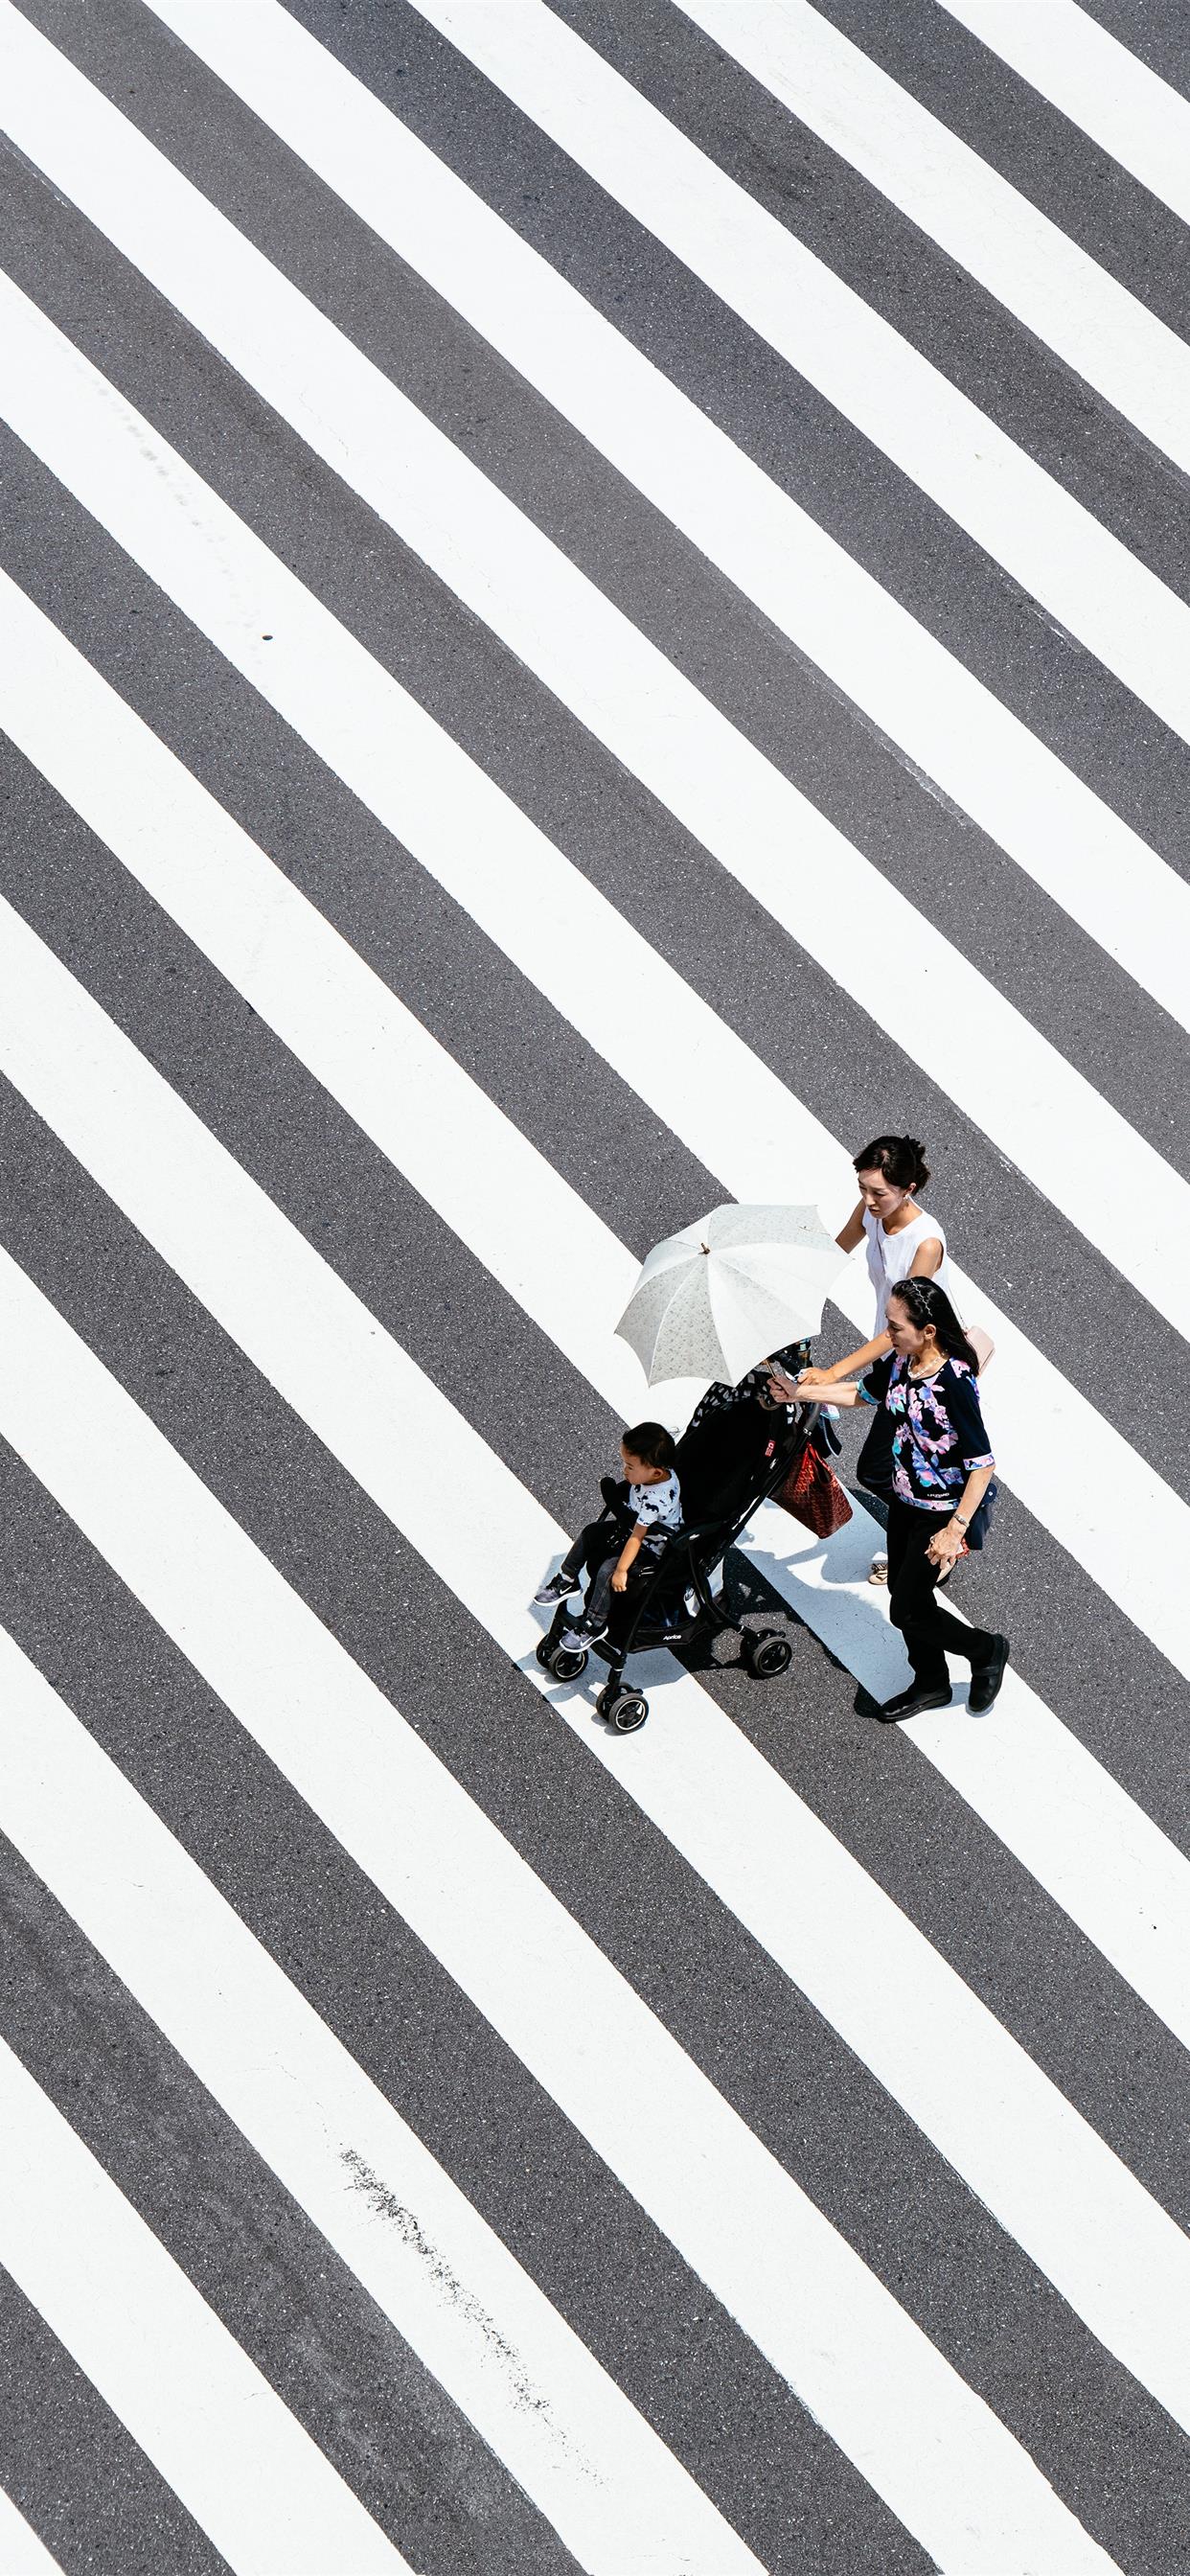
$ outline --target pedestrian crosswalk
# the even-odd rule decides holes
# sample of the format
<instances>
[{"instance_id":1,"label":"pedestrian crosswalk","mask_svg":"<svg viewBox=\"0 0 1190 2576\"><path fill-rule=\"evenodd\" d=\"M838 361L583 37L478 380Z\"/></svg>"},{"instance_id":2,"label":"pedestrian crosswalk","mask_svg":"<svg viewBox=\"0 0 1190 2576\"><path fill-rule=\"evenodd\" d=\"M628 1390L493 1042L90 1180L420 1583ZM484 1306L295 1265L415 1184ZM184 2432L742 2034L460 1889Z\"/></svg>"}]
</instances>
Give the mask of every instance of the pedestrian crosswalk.
<instances>
[{"instance_id":1,"label":"pedestrian crosswalk","mask_svg":"<svg viewBox=\"0 0 1190 2576\"><path fill-rule=\"evenodd\" d=\"M8 588L6 627L12 654L6 703L12 735L90 818L112 846L514 1299L619 1414L630 1413L639 1389L625 1349L606 1337L606 1314L625 1303L635 1271L631 1254L550 1166L222 814L15 591ZM962 1745L944 1723L915 1722L915 1739L1163 2017L1185 2036L1183 1963L1190 1936L1190 1871L1181 1856L1014 1673L994 1738ZM85 1163L119 1197L121 1179L92 1123L95 1102L111 1104L134 1057L15 915L9 914L0 1065ZM878 1698L891 1692L899 1652L884 1623L870 1617L868 1596L837 1582L812 1588L820 1568L784 1516L766 1508L748 1545L771 1583ZM139 1067L123 1118L137 1168L154 1119L152 1078ZM863 1510L831 1559L859 1579L879 1532ZM1021 1744L1005 1758L1005 1719L1018 1708L1028 1744L1034 1796L1023 1814L1016 1791ZM71 1027L69 1053L39 1062L41 1032ZM519 1602L518 1576L500 1568L495 1603ZM422 1104L416 1128L395 1107L410 1091ZM1050 1794L1041 1797L1041 1743L1049 1745ZM185 831L192 859L186 882L178 858ZM494 1496L491 1521L503 1529L507 1507ZM120 757L100 764L95 748L103 739ZM401 1519L392 1488L385 1486L385 1508Z\"/></svg>"},{"instance_id":2,"label":"pedestrian crosswalk","mask_svg":"<svg viewBox=\"0 0 1190 2576\"><path fill-rule=\"evenodd\" d=\"M0 2266L60 2355L63 2418L89 2388L109 2487L0 2420L0 2576L41 2566L710 2576L746 2570L1179 2571L1186 2550L1190 1873L1186 1804L1187 904L1181 786L1190 572L1163 516L1183 455L1187 342L1048 202L956 131L943 81L914 83L840 0L688 0L643 12L563 1L127 0L82 22L56 0L0 0L0 448L10 500L0 540L0 1146L1 1824L13 1975L0 2034ZM863 1713L903 1677L863 1507L826 1549L771 1505L744 1538L730 1580L792 1634L791 1672L762 1693L726 1666L648 1659L649 1726L625 1742L538 1665L532 1594L645 1394L613 1325L649 1242L723 1197L816 1199L841 1223L862 1137L891 1122L927 1135L963 1298L997 1343L986 1407L1006 1488L990 1555L955 1579L956 1607L1011 1631L1014 1663L992 1717L953 1709L881 1731ZM1176 216L1186 101L1082 8L912 3L924 52L945 15ZM804 146L877 209L899 298L949 266L1085 422L1079 471L1030 452L993 371L984 399L812 230L798 189ZM980 615L1021 601L1044 629L1048 693L999 678ZM869 1289L849 1271L823 1333L839 1351L870 1330ZM1136 464L1127 508L1095 501L1124 422Z\"/></svg>"},{"instance_id":3,"label":"pedestrian crosswalk","mask_svg":"<svg viewBox=\"0 0 1190 2576\"><path fill-rule=\"evenodd\" d=\"M1190 464L1190 350L1168 327L1052 222L804 0L783 0L779 11L753 10L746 0L693 0L689 14L852 164L1148 439L1184 469Z\"/></svg>"},{"instance_id":4,"label":"pedestrian crosswalk","mask_svg":"<svg viewBox=\"0 0 1190 2576\"><path fill-rule=\"evenodd\" d=\"M642 1761L626 1784L663 1833L805 1991L1095 2328L1190 2428L1190 2388L1171 2289L1184 2268L1184 2304L1190 2305L1190 2248L1046 2087L912 1931L738 1734L722 1724L693 1679L675 1674ZM49 976L14 918L5 929L14 972L4 1014L13 1032L5 1070L166 1261L506 1651L522 1651L534 1575L563 1534L295 1232L95 1012ZM40 1081L26 1063L41 1030L54 1030L54 1069ZM34 1371L20 1414L22 1455L29 1438Z\"/></svg>"},{"instance_id":5,"label":"pedestrian crosswalk","mask_svg":"<svg viewBox=\"0 0 1190 2576\"><path fill-rule=\"evenodd\" d=\"M281 2563L307 2576L329 2567L350 2566L380 2576L400 2576L401 2558L93 2156L7 2046L0 2044L3 2158L3 2260L232 2565L259 2568Z\"/></svg>"},{"instance_id":6,"label":"pedestrian crosswalk","mask_svg":"<svg viewBox=\"0 0 1190 2576\"><path fill-rule=\"evenodd\" d=\"M144 486L142 518L113 509L114 533L127 533L145 569L171 582L173 596L457 902L618 1071L636 1070L641 1050L620 1040L617 1016L604 1008L604 992L616 990L670 1030L670 1047L645 1059L649 1104L735 1194L763 1198L774 1157L795 1149L813 1187L837 1194L847 1167L843 1152L681 987L662 959L394 682L191 476L174 454ZM1061 1539L1084 1557L1107 1542L1114 1592L1129 1578L1156 1598L1130 1615L1160 1623L1159 1642L1175 1658L1186 1653L1174 1586L1189 1528L1184 1502L1169 1509L1145 1479L1147 1512L1135 1568L1127 1563L1128 1529L1088 1527L1085 1512L1106 1442L1116 1451L1110 1425L1069 1418L1080 1411L1049 1370L1043 1392L1047 1407L1064 1406L1057 1439L1061 1492L1046 1500ZM58 335L21 346L14 326L11 407L23 418L25 393L61 354ZM57 458L54 420L75 424L90 379L70 361L56 388L61 408L44 425L45 442ZM1016 1378L1029 1355L981 1286L977 1308L998 1341L1011 1334ZM184 492L190 509L184 528L165 499L159 547L151 543L149 508L166 490ZM85 462L92 476L108 406L100 399L88 417ZM1074 1129L1099 1167L1119 1171L1108 1137ZM1084 1490L1066 1491L1071 1440L1088 1444ZM138 420L115 432L113 466L121 474L130 437L145 441L148 425ZM1054 1462L1035 1457L1010 1462L1020 1477L1044 1476ZM592 982L580 989L572 971L576 951L592 963ZM237 587L229 597L219 572L234 545ZM1046 1092L1041 1081L1020 1106L1031 1125ZM1007 1058L1013 1032L1008 1015L990 1043ZM1158 1258L1173 1250L1160 1241L1155 1210L1152 1236ZM867 1318L867 1294L861 1287L854 1320ZM1127 1459L1115 1457L1114 1472L1134 1481ZM66 744L49 757L80 766ZM1152 1551L1158 1532L1168 1551L1155 1562ZM253 582L254 620L243 612ZM1067 1150L1056 1132L1052 1152Z\"/></svg>"},{"instance_id":7,"label":"pedestrian crosswalk","mask_svg":"<svg viewBox=\"0 0 1190 2576\"><path fill-rule=\"evenodd\" d=\"M391 527L780 923L792 927L833 980L874 1013L1075 1223L1088 1223L1060 1138L1076 1125L1140 1210L1126 1253L1130 1277L1180 1332L1190 1330L1190 1191L1185 1183L807 801L474 467L228 228L210 224L200 200L157 169L109 111L95 130L69 110L74 86L49 98L37 141L15 103L8 111L19 138L92 214L99 194L86 183L91 167L119 198L124 220L105 202L101 220L191 321ZM212 497L176 457L149 461L140 432L138 479L123 428L120 454L111 453L111 389L13 301L4 315L10 381L5 413L116 534L143 518L135 484L167 474L175 502L189 495L186 532L175 522L139 558L191 608L192 530L209 543ZM1190 936L1190 892L1163 868L1151 936L1164 960L1183 954ZM969 1032L971 1073L954 1064L948 1031L931 1029L928 994L944 991ZM285 648L285 607L250 539L246 550L273 597L261 596L260 614L278 621L259 633ZM217 511L224 558L245 552L235 514ZM888 955L904 956L906 969L890 986ZM211 621L222 642L226 595Z\"/></svg>"},{"instance_id":8,"label":"pedestrian crosswalk","mask_svg":"<svg viewBox=\"0 0 1190 2576\"><path fill-rule=\"evenodd\" d=\"M681 261L896 464L1047 611L1156 711L1185 732L1184 663L1170 667L1157 638L1184 631L1185 602L1169 595L1144 566L904 338L567 28L549 8L450 0L417 0L426 14ZM817 129L814 74L819 49L832 65L826 95L854 112L876 93L863 131L881 156L865 162L858 133L822 118L828 142L854 160L873 185L894 181L912 218L919 175L938 163L936 120L928 120L809 7L802 18L744 4L729 17L708 3L687 13L723 43L730 27L749 71L797 85L799 120ZM1185 424L1175 390L1161 412L1171 431L1159 444L1176 459ZM899 101L906 119L931 128L926 152L921 133L891 135L890 105ZM1034 773L1043 764L1035 742L1022 755ZM945 200L958 209L966 199L957 179ZM912 722L928 724L929 710L917 705ZM1001 230L989 218L986 234L998 244Z\"/></svg>"},{"instance_id":9,"label":"pedestrian crosswalk","mask_svg":"<svg viewBox=\"0 0 1190 2576\"><path fill-rule=\"evenodd\" d=\"M1190 104L1082 9L1066 3L1046 10L1020 10L1009 0L944 0L949 12L1080 128L1149 191L1185 220L1190 220Z\"/></svg>"},{"instance_id":10,"label":"pedestrian crosswalk","mask_svg":"<svg viewBox=\"0 0 1190 2576\"><path fill-rule=\"evenodd\" d=\"M1143 981L1184 1021L1185 987L1170 972L1165 938L1186 938L1183 881L1157 864L1141 837L1099 799L693 404L471 192L344 77L286 16L211 10L200 1L160 12L400 257L414 265L510 363L973 818ZM1184 733L1190 713L1184 693L1190 620L1184 603L1090 521L1075 554L1085 584L1089 548L1104 546L1101 580L1115 639L1122 624L1121 588L1136 584L1134 631L1154 660L1145 687L1182 693L1151 700ZM1137 872L1146 900L1123 921L1115 890L1121 864ZM1064 841L1078 835L1079 866L1072 870ZM69 153L70 185L79 186L77 153Z\"/></svg>"},{"instance_id":11,"label":"pedestrian crosswalk","mask_svg":"<svg viewBox=\"0 0 1190 2576\"><path fill-rule=\"evenodd\" d=\"M450 1777L386 1705L78 1342L69 1347L60 1320L12 1264L5 1262L5 1430L16 1449L304 1794L740 2326L940 2561L965 2544L973 2480L988 2502L979 2522L982 2547L997 2554L1054 2553L1059 2564L1081 2545L1031 2464L592 1944ZM1104 2288L1134 2306L1124 2267ZM686 1766L702 1770L698 1747L677 1746ZM1159 2324L1175 2374L1178 2350Z\"/></svg>"},{"instance_id":12,"label":"pedestrian crosswalk","mask_svg":"<svg viewBox=\"0 0 1190 2576\"><path fill-rule=\"evenodd\" d=\"M409 2129L244 1925L10 1640L5 1640L5 1831L283 2182L582 2560L648 2555L661 2565L699 2559L742 2570L756 2564ZM266 2565L280 2558L278 2534L265 2519L260 2557Z\"/></svg>"}]
</instances>

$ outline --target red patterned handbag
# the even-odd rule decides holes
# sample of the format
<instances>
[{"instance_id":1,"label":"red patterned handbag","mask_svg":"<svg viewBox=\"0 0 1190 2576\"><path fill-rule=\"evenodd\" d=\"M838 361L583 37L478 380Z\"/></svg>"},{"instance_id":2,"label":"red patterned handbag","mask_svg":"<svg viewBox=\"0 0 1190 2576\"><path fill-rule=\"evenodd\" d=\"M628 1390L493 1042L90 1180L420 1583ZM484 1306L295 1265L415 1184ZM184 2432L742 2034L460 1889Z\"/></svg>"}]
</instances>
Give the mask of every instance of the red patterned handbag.
<instances>
[{"instance_id":1,"label":"red patterned handbag","mask_svg":"<svg viewBox=\"0 0 1190 2576\"><path fill-rule=\"evenodd\" d=\"M811 1443L807 1443L773 1500L821 1539L828 1537L847 1523L853 1515L851 1503L830 1466Z\"/></svg>"}]
</instances>

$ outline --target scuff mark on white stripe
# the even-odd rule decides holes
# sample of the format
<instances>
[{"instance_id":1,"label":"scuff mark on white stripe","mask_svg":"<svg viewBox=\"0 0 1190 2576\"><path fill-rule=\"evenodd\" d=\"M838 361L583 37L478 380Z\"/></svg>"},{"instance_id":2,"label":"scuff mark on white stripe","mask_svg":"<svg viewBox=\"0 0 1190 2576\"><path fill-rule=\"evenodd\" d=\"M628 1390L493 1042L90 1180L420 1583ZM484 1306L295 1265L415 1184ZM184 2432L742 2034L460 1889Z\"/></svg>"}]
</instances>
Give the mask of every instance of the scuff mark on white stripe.
<instances>
[{"instance_id":1,"label":"scuff mark on white stripe","mask_svg":"<svg viewBox=\"0 0 1190 2576\"><path fill-rule=\"evenodd\" d=\"M0 2260L238 2576L327 2576L328 2569L351 2570L353 2576L412 2576L411 2570L203 2298L9 2047L0 2039Z\"/></svg>"},{"instance_id":2,"label":"scuff mark on white stripe","mask_svg":"<svg viewBox=\"0 0 1190 2576\"><path fill-rule=\"evenodd\" d=\"M756 2560L410 2128L13 1640L0 1629L0 1827L17 1848L476 2429L590 2576L613 2576L629 2566L655 2576L699 2576L710 2565L730 2576L762 2576Z\"/></svg>"}]
</instances>

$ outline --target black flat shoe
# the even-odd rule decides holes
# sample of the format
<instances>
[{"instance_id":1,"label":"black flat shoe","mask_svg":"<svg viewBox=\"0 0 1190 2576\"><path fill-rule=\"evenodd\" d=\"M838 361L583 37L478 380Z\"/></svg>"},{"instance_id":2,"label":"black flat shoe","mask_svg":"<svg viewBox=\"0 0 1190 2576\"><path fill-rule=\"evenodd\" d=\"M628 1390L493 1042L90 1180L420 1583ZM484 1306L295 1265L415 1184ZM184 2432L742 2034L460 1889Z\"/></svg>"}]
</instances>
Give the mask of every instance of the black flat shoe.
<instances>
[{"instance_id":1,"label":"black flat shoe","mask_svg":"<svg viewBox=\"0 0 1190 2576\"><path fill-rule=\"evenodd\" d=\"M927 1711L949 1706L952 1700L952 1693L949 1685L927 1690L914 1685L895 1696L877 1710L878 1723L894 1723Z\"/></svg>"},{"instance_id":2,"label":"black flat shoe","mask_svg":"<svg viewBox=\"0 0 1190 2576\"><path fill-rule=\"evenodd\" d=\"M973 1666L968 1701L969 1710L975 1714L985 1713L993 1704L1000 1690L1009 1658L1009 1639L998 1633L992 1641L994 1651L990 1658L978 1667Z\"/></svg>"}]
</instances>

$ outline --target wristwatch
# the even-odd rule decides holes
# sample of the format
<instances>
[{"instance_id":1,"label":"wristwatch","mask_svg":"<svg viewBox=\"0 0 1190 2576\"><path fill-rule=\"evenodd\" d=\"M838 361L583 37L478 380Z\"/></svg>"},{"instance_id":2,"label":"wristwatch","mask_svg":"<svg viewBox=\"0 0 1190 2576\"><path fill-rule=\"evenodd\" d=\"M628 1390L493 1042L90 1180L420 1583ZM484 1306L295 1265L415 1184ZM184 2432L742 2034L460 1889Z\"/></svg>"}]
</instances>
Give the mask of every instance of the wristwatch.
<instances>
[{"instance_id":1,"label":"wristwatch","mask_svg":"<svg viewBox=\"0 0 1190 2576\"><path fill-rule=\"evenodd\" d=\"M965 1530L969 1524L967 1517L963 1517L956 1514L952 1516L952 1525L960 1530Z\"/></svg>"}]
</instances>

